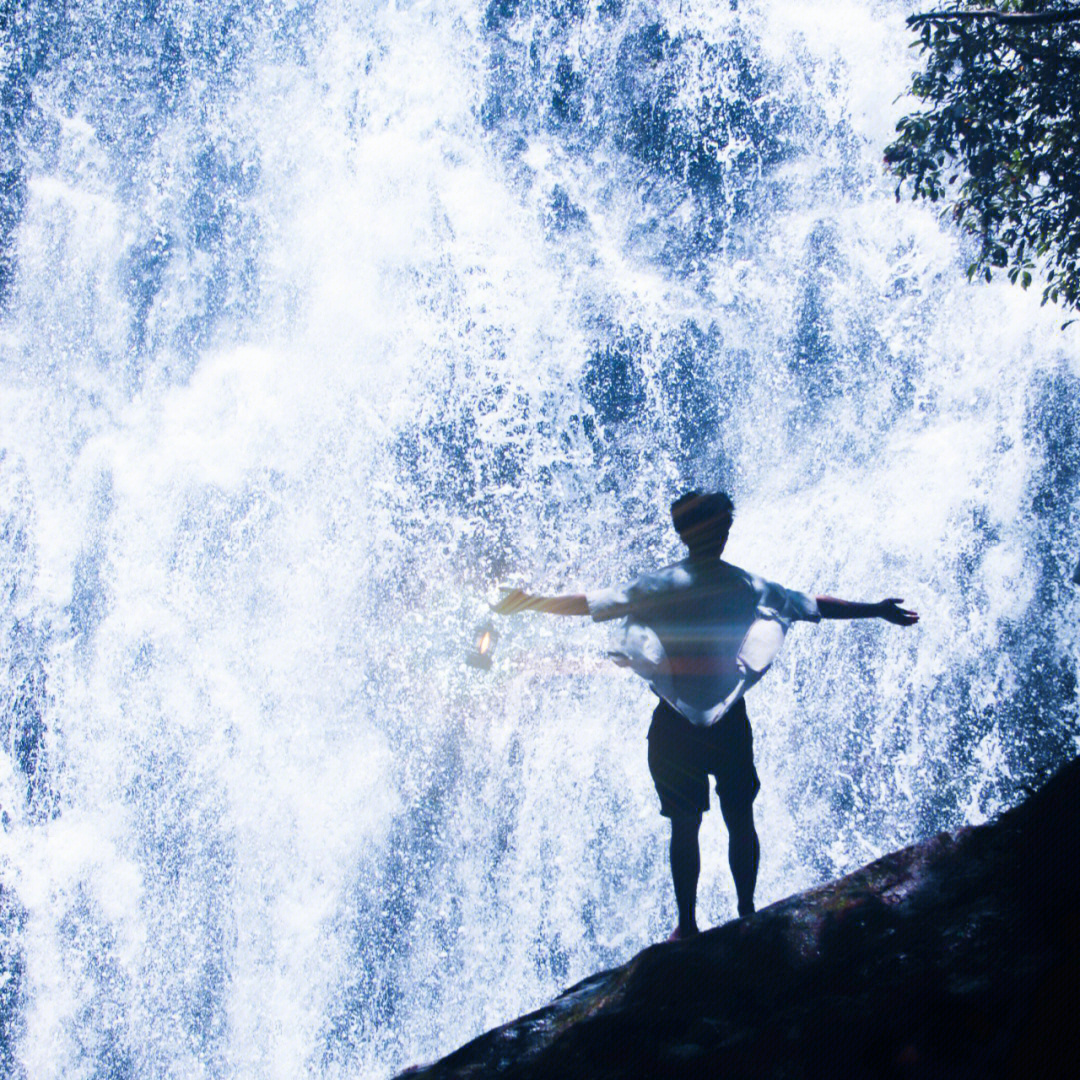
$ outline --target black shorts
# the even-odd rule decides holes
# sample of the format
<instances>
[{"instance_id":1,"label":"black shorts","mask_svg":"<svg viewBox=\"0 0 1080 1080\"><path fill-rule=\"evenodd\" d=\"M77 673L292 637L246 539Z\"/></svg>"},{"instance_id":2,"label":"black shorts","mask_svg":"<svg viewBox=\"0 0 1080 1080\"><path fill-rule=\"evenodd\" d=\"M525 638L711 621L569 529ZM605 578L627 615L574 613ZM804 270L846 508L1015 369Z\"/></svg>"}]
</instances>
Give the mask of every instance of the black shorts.
<instances>
[{"instance_id":1,"label":"black shorts","mask_svg":"<svg viewBox=\"0 0 1080 1080\"><path fill-rule=\"evenodd\" d=\"M649 734L648 764L661 802L661 814L667 817L698 817L709 808L708 775L715 776L717 794L725 820L749 812L760 785L753 759L752 734L744 703L741 699L717 723L709 727L695 727L663 699L654 712Z\"/></svg>"}]
</instances>

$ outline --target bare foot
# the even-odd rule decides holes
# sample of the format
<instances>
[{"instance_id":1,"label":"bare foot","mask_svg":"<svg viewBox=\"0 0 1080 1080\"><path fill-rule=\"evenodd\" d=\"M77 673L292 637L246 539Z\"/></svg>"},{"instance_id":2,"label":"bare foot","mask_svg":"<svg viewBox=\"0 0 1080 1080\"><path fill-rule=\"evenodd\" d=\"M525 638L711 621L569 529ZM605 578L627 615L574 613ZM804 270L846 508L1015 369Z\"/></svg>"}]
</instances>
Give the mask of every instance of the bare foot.
<instances>
[{"instance_id":1,"label":"bare foot","mask_svg":"<svg viewBox=\"0 0 1080 1080\"><path fill-rule=\"evenodd\" d=\"M683 941L695 936L699 933L697 926L688 932L677 926L665 941L672 942Z\"/></svg>"}]
</instances>

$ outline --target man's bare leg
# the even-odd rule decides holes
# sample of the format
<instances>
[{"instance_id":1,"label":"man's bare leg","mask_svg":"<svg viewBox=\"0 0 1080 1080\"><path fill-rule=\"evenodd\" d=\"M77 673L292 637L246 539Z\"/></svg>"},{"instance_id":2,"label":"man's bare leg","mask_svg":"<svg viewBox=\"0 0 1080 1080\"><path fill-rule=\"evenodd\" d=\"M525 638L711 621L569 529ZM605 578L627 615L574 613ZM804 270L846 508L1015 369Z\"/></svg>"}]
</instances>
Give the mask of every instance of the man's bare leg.
<instances>
[{"instance_id":1,"label":"man's bare leg","mask_svg":"<svg viewBox=\"0 0 1080 1080\"><path fill-rule=\"evenodd\" d=\"M679 938L686 938L697 934L696 913L696 894L700 870L700 856L698 836L702 818L698 817L671 817L671 828L670 861L679 920L677 932Z\"/></svg>"},{"instance_id":2,"label":"man's bare leg","mask_svg":"<svg viewBox=\"0 0 1080 1080\"><path fill-rule=\"evenodd\" d=\"M760 846L753 819L753 810L751 805L744 811L724 815L729 834L729 863L736 889L740 917L754 912L754 896L760 856Z\"/></svg>"}]
</instances>

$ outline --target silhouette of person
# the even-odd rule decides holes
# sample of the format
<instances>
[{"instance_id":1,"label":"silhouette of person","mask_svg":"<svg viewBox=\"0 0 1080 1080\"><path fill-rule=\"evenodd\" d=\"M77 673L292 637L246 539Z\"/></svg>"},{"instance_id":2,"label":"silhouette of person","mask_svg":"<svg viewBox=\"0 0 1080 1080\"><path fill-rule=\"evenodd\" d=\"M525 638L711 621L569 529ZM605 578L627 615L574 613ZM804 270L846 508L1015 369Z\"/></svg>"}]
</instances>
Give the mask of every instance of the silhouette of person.
<instances>
[{"instance_id":1,"label":"silhouette of person","mask_svg":"<svg viewBox=\"0 0 1080 1080\"><path fill-rule=\"evenodd\" d=\"M722 560L735 509L727 493L694 491L682 495L670 506L674 527L690 552L682 561L642 575L625 585L586 594L536 595L508 589L492 610L504 615L527 611L592 618L597 621L621 619L621 644L611 657L646 679L659 698L649 731L648 765L660 800L660 813L671 820L670 861L679 922L669 941L696 935L696 894L700 867L699 832L702 813L709 809L708 777L713 775L722 814L729 833L729 863L735 885L740 917L752 913L760 850L752 806L760 785L753 759L752 735L743 697L770 667L792 622L876 617L903 627L918 622L917 613L902 608L898 597L871 603L850 602L826 596L814 598L750 574Z\"/></svg>"}]
</instances>

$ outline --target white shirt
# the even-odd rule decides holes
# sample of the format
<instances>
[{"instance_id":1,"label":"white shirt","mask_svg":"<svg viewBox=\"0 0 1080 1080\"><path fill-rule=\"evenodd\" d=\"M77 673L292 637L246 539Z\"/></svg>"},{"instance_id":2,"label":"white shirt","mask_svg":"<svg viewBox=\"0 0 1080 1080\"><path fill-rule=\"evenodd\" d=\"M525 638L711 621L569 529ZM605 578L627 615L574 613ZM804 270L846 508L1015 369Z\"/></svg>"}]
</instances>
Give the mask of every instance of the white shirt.
<instances>
[{"instance_id":1,"label":"white shirt","mask_svg":"<svg viewBox=\"0 0 1080 1080\"><path fill-rule=\"evenodd\" d=\"M628 666L649 682L655 692L696 726L708 726L719 720L770 667L793 620L820 621L816 600L800 592L786 589L717 559L688 559L643 575L628 584L586 595L590 615L596 622L622 618L620 649L610 653L619 665Z\"/></svg>"}]
</instances>

